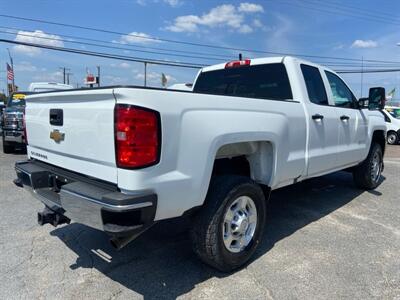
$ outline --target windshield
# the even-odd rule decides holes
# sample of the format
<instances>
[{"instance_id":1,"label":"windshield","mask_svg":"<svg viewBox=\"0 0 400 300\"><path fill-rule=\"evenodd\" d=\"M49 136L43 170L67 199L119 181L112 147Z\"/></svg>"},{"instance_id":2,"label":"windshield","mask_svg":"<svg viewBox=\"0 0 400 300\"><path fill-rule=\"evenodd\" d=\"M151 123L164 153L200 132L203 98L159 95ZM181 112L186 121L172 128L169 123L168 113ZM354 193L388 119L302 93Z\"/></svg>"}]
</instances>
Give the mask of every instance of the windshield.
<instances>
[{"instance_id":1,"label":"windshield","mask_svg":"<svg viewBox=\"0 0 400 300\"><path fill-rule=\"evenodd\" d=\"M25 104L25 97L30 94L32 94L32 92L16 92L18 93L13 93L9 98L7 103L7 107L11 107L24 106Z\"/></svg>"},{"instance_id":2,"label":"windshield","mask_svg":"<svg viewBox=\"0 0 400 300\"><path fill-rule=\"evenodd\" d=\"M199 93L254 98L278 100L287 100L293 98L288 76L285 67L282 63L269 64L237 67L219 70L204 72L200 74L194 86L193 93Z\"/></svg>"},{"instance_id":3,"label":"windshield","mask_svg":"<svg viewBox=\"0 0 400 300\"><path fill-rule=\"evenodd\" d=\"M400 108L389 108L385 109L391 114L391 116L397 119L400 119Z\"/></svg>"}]
</instances>

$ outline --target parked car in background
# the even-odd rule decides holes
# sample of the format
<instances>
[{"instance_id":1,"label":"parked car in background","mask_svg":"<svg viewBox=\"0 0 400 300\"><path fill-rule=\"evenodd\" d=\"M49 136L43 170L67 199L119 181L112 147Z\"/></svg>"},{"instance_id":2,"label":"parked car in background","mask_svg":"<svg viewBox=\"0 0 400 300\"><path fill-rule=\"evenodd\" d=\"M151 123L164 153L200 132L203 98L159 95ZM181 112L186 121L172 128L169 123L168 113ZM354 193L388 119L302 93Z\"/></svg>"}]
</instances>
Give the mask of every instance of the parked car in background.
<instances>
[{"instance_id":1,"label":"parked car in background","mask_svg":"<svg viewBox=\"0 0 400 300\"><path fill-rule=\"evenodd\" d=\"M384 115L387 128L387 143L393 145L398 144L400 141L400 107L398 107L386 106L384 110L381 111Z\"/></svg>"},{"instance_id":2,"label":"parked car in background","mask_svg":"<svg viewBox=\"0 0 400 300\"><path fill-rule=\"evenodd\" d=\"M48 82L34 82L29 85L28 91L24 92L15 92L10 96L4 111L3 122L3 131L2 135L3 143L3 153L10 153L14 152L16 148L25 149L25 138L23 117L25 108L25 97L30 94L58 90L68 90L73 89L73 86L65 84Z\"/></svg>"},{"instance_id":3,"label":"parked car in background","mask_svg":"<svg viewBox=\"0 0 400 300\"><path fill-rule=\"evenodd\" d=\"M44 92L58 90L67 90L75 88L73 86L68 84L64 84L52 82L34 82L30 84L28 88L28 91L33 92Z\"/></svg>"},{"instance_id":4,"label":"parked car in background","mask_svg":"<svg viewBox=\"0 0 400 300\"><path fill-rule=\"evenodd\" d=\"M352 170L355 183L360 189L374 189L380 184L386 140L386 128L384 118L378 109L383 109L386 91L382 88L370 88L368 106L361 100L357 100L350 88L334 71L310 62L286 56L240 60L202 68L191 92L141 87L113 87L97 89L53 92L28 96L26 111L26 124L29 160L16 163L16 185L27 187L46 207L38 216L39 225L49 223L55 226L73 220L106 232L117 249L122 248L158 221L185 216L192 221L191 236L195 253L206 263L222 271L231 271L244 265L254 253L262 238L266 219L267 201L272 190L343 169Z\"/></svg>"},{"instance_id":5,"label":"parked car in background","mask_svg":"<svg viewBox=\"0 0 400 300\"><path fill-rule=\"evenodd\" d=\"M5 104L0 104L0 133L2 133L3 121L3 113L5 108Z\"/></svg>"},{"instance_id":6,"label":"parked car in background","mask_svg":"<svg viewBox=\"0 0 400 300\"><path fill-rule=\"evenodd\" d=\"M25 139L23 119L25 104L25 97L33 92L13 92L10 96L4 110L3 117L3 130L2 134L3 150L4 153L10 153L14 152L17 147L21 149L25 148Z\"/></svg>"}]
</instances>

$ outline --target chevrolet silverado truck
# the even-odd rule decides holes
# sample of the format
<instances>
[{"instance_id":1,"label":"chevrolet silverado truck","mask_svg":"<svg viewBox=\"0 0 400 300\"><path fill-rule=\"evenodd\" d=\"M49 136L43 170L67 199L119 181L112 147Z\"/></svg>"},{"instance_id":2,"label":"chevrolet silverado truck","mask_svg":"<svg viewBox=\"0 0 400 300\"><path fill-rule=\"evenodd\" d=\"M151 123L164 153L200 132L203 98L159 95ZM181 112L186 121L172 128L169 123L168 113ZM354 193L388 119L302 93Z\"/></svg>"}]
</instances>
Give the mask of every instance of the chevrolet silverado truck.
<instances>
[{"instance_id":1,"label":"chevrolet silverado truck","mask_svg":"<svg viewBox=\"0 0 400 300\"><path fill-rule=\"evenodd\" d=\"M330 69L292 57L276 57L240 60L206 67L199 72L191 92L153 88L121 86L36 94L28 97L25 116L29 160L16 163L16 185L28 188L45 206L44 211L37 214L39 225L50 223L55 226L72 220L106 232L115 248L123 247L156 222L177 217L188 217L192 221L191 236L195 253L206 263L222 271L231 271L244 265L251 257L263 236L266 219L266 206L270 191L314 177L345 169L353 172L356 186L362 189L374 189L381 181L386 128L383 116L379 111L384 103L385 93L383 88L371 88L367 108L363 100L357 100L352 91L341 78Z\"/></svg>"},{"instance_id":2,"label":"chevrolet silverado truck","mask_svg":"<svg viewBox=\"0 0 400 300\"><path fill-rule=\"evenodd\" d=\"M10 153L14 152L16 148L25 148L25 135L24 130L23 117L25 105L25 97L29 94L33 94L30 92L14 92L8 99L6 107L3 112L2 129L2 137L3 153Z\"/></svg>"}]
</instances>

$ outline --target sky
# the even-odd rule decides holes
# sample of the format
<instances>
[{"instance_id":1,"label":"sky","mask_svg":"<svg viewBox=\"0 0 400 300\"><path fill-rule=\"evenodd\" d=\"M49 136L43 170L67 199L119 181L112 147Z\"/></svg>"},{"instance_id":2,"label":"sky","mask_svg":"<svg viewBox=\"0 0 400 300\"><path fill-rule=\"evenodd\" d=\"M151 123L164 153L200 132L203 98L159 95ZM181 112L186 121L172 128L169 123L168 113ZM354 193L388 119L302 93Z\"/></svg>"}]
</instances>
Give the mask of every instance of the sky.
<instances>
[{"instance_id":1,"label":"sky","mask_svg":"<svg viewBox=\"0 0 400 300\"><path fill-rule=\"evenodd\" d=\"M400 68L400 30L400 1L388 0L355 0L351 1L339 0L256 0L230 1L208 0L96 0L71 0L67 1L51 0L0 0L0 38L24 42L40 43L53 46L109 53L127 56L208 65L236 59L241 52L245 58L272 56L261 51L331 57L327 58L308 57L310 61L329 65L334 70L370 68L375 69L385 67ZM86 73L96 73L96 66L101 66L102 84L112 85L121 84L142 85L144 80L144 64L135 62L107 59L41 49L12 44L0 43L0 91L6 87L5 63L9 61L7 47L13 58L16 85L23 91L32 81L63 82L61 67L69 68L70 84L83 86ZM383 86L388 90L395 88L400 94L400 72L362 74L346 74L342 76L358 96L366 96L370 86ZM161 86L161 73L167 74L168 84L193 82L197 73L197 69L191 69L150 64L147 68L148 85ZM4 15L21 17L102 29L115 32L115 34L9 18ZM181 44L165 40L241 49L242 51ZM87 43L100 44L107 47L80 44L82 40L77 38L96 39L104 42L83 41ZM369 62L369 60L389 61L395 63ZM164 52L159 54L149 52ZM356 59L361 61L346 60Z\"/></svg>"}]
</instances>

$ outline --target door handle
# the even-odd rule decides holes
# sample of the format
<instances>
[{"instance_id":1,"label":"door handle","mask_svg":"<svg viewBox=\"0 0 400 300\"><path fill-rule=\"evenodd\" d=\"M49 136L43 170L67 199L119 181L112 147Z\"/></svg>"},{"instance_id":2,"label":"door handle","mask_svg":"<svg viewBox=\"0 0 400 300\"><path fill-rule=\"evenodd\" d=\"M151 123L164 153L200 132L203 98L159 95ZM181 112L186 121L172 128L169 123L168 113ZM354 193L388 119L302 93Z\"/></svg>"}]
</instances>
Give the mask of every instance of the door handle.
<instances>
[{"instance_id":1,"label":"door handle","mask_svg":"<svg viewBox=\"0 0 400 300\"><path fill-rule=\"evenodd\" d=\"M313 116L312 114L312 119L315 120L321 120L325 117L323 115L319 114L314 114Z\"/></svg>"},{"instance_id":2,"label":"door handle","mask_svg":"<svg viewBox=\"0 0 400 300\"><path fill-rule=\"evenodd\" d=\"M340 118L340 120L345 121L349 120L350 118L350 117L346 115L342 115Z\"/></svg>"}]
</instances>

